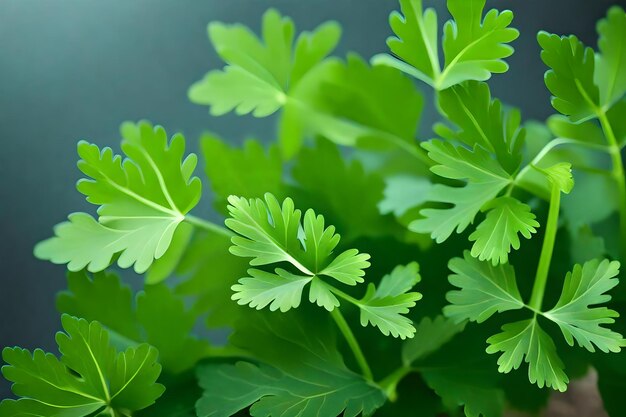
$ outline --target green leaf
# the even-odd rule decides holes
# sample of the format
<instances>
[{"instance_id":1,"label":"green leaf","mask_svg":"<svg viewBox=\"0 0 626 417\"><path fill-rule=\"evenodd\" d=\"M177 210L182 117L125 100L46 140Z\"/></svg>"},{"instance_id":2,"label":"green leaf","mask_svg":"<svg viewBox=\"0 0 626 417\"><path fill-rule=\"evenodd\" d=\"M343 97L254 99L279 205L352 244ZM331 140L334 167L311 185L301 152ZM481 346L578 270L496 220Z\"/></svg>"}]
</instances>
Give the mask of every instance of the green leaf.
<instances>
[{"instance_id":1,"label":"green leaf","mask_svg":"<svg viewBox=\"0 0 626 417\"><path fill-rule=\"evenodd\" d=\"M488 152L478 145L471 151L462 146L456 146L442 141L434 140L423 144L423 147L429 151L429 157L439 164L434 166L430 169L440 176L451 179L465 179L469 182L463 187L454 187L438 184L433 186L428 197L429 201L453 205L448 208L431 208L423 209L420 213L425 217L412 222L409 226L410 230L420 233L430 233L433 239L440 243L446 240L455 230L459 233L463 232L474 219L483 206L495 198L511 181L509 176L496 161L491 158Z\"/></svg>"},{"instance_id":2,"label":"green leaf","mask_svg":"<svg viewBox=\"0 0 626 417\"><path fill-rule=\"evenodd\" d=\"M238 347L250 351L261 363L238 362L234 364L205 364L198 369L199 382L205 393L197 404L197 416L228 417L250 406L250 414L254 417L280 415L286 417L307 417L343 415L347 417L355 417L361 414L368 416L385 401L385 396L379 388L367 382L359 375L347 369L337 349L333 330L326 320L311 320L306 316L295 316L291 313L276 315L258 314L238 326L231 340Z\"/></svg>"},{"instance_id":3,"label":"green leaf","mask_svg":"<svg viewBox=\"0 0 626 417\"><path fill-rule=\"evenodd\" d=\"M465 320L475 321L479 323L483 322L497 312L521 309L524 305L516 281L514 269L508 264L493 266L490 262L480 261L472 257L469 251L465 251L464 258L453 258L449 263L449 268L454 274L449 276L450 283L461 289L448 292L446 299L452 304L444 307L443 313L457 323L461 323Z\"/></svg>"},{"instance_id":4,"label":"green leaf","mask_svg":"<svg viewBox=\"0 0 626 417\"><path fill-rule=\"evenodd\" d=\"M622 8L618 6L614 6L609 9L606 18L599 21L597 27L599 35L598 46L600 52L597 57L596 70L594 76L595 82L599 89L600 99L601 105L606 108L610 107L626 93L626 50L623 46L623 41L626 37L626 14Z\"/></svg>"},{"instance_id":5,"label":"green leaf","mask_svg":"<svg viewBox=\"0 0 626 417\"><path fill-rule=\"evenodd\" d=\"M444 27L443 49L445 58L445 66L439 80L439 90L443 90L449 87L467 80L475 80L484 81L489 79L492 73L505 73L508 69L508 65L503 59L513 54L513 48L507 44L518 38L519 31L509 26L513 18L513 13L507 10L500 13L493 8L480 20L487 0L448 0L447 5L453 19L447 22Z\"/></svg>"},{"instance_id":6,"label":"green leaf","mask_svg":"<svg viewBox=\"0 0 626 417\"><path fill-rule=\"evenodd\" d=\"M314 70L335 47L339 40L341 31L338 23L330 22L320 25L314 32L304 32L299 35L294 46L294 37L295 27L291 19L281 16L276 10L270 9L264 14L262 28L263 39L261 40L243 25L227 25L215 22L210 24L208 28L209 37L217 52L227 65L224 69L211 71L201 80L192 85L188 92L191 102L210 106L211 115L221 115L234 110L238 114L252 113L255 117L265 117L277 111L287 102L290 91L309 73Z\"/></svg>"},{"instance_id":7,"label":"green leaf","mask_svg":"<svg viewBox=\"0 0 626 417\"><path fill-rule=\"evenodd\" d=\"M494 9L490 11L482 18L486 0L448 0L448 8L453 18L444 25L443 47L445 62L443 70L439 64L437 14L431 7L423 11L422 0L400 0L402 14L394 11L390 16L390 25L396 36L388 39L387 43L392 53L401 60L385 55L380 55L374 58L374 62L393 66L413 76L439 90L443 90L467 80L475 80L484 81L490 78L492 73L502 73L508 71L508 66L503 59L509 57L513 52L513 48L507 45L519 36L519 31L509 27L514 14L509 11L499 12Z\"/></svg>"},{"instance_id":8,"label":"green leaf","mask_svg":"<svg viewBox=\"0 0 626 417\"><path fill-rule=\"evenodd\" d=\"M486 205L482 210L489 210L486 218L469 237L469 241L475 241L470 254L480 260L489 260L495 265L508 262L508 255L512 248L516 250L520 248L519 233L527 239L531 238L532 233L536 233L536 229L539 225L534 214L530 211L530 207L514 198L505 196L496 199Z\"/></svg>"},{"instance_id":9,"label":"green leaf","mask_svg":"<svg viewBox=\"0 0 626 417\"><path fill-rule=\"evenodd\" d=\"M303 148L297 158L292 170L292 175L299 186L298 190L294 192L300 201L319 212L324 213L326 218L339 229L347 232L346 238L350 239L359 236L376 236L389 233L393 226L389 220L381 216L377 206L383 197L384 181L377 173L366 172L362 164L358 160L346 161L337 146L327 140L318 140L313 148Z\"/></svg>"},{"instance_id":10,"label":"green leaf","mask_svg":"<svg viewBox=\"0 0 626 417\"><path fill-rule=\"evenodd\" d=\"M3 358L7 365L2 368L3 376L14 383L13 392L22 398L18 400L5 400L0 403L0 416L24 416L28 415L47 416L81 417L108 410L113 413L127 413L148 407L163 393L164 387L156 382L161 370L160 365L156 363L157 349L144 344L119 353L110 345L108 334L99 323L64 315L62 321L65 333L59 332L56 337L61 355L60 360L52 354L38 349L33 352L19 348L4 348Z\"/></svg>"},{"instance_id":11,"label":"green leaf","mask_svg":"<svg viewBox=\"0 0 626 417\"><path fill-rule=\"evenodd\" d=\"M219 328L227 326L232 327L240 317L249 313L248 309L244 309L230 299L232 294L231 288L239 278L244 277L249 266L247 260L230 254L228 249L231 245L230 238L226 235L207 232L196 232L176 270L176 275L182 278L175 288L175 293L183 297L194 299L192 310L197 314L207 314L207 326Z\"/></svg>"},{"instance_id":12,"label":"green leaf","mask_svg":"<svg viewBox=\"0 0 626 417\"><path fill-rule=\"evenodd\" d=\"M282 176L283 171L282 160L279 150L276 146L271 146L266 152L260 142L255 140L247 140L241 148L232 147L222 140L214 136L206 134L201 139L202 152L206 162L205 171L215 195L214 205L221 212L226 212L226 202L229 195L237 195L248 198L262 197L267 191L281 198L284 194Z\"/></svg>"},{"instance_id":13,"label":"green leaf","mask_svg":"<svg viewBox=\"0 0 626 417\"><path fill-rule=\"evenodd\" d=\"M311 276L318 274L328 276L348 285L354 285L363 281L364 269L369 266L369 254L360 254L355 250L347 250L336 256L331 255L341 239L333 226L325 227L324 217L308 209L301 224L301 211L295 208L292 199L286 198L281 206L273 195L265 194L265 201L258 199L246 199L234 196L229 197L229 211L232 218L226 219L226 225L240 235L232 238L233 245L230 250L233 254L243 257L251 257L250 265L263 265L284 262L288 262L302 273ZM299 231L302 227L303 239L299 240Z\"/></svg>"},{"instance_id":14,"label":"green leaf","mask_svg":"<svg viewBox=\"0 0 626 417\"><path fill-rule=\"evenodd\" d=\"M60 293L57 298L57 308L60 312L80 316L91 321L97 321L110 331L115 340L120 339L125 346L145 342L156 347L159 353L159 361L167 371L177 373L190 368L200 359L208 355L211 349L207 342L198 339L191 334L196 323L198 316L185 309L183 298L175 295L164 285L147 286L145 290L138 293L136 297L136 303L132 302L132 293L129 287L122 284L118 276L111 273L95 273L91 279L85 272L68 273L68 290Z\"/></svg>"},{"instance_id":15,"label":"green leaf","mask_svg":"<svg viewBox=\"0 0 626 417\"><path fill-rule=\"evenodd\" d=\"M426 357L430 354L436 351L442 346L447 343L457 334L462 331L465 326L465 322L456 323L442 316L438 316L433 320L428 317L423 318L417 326L414 338L405 342L402 349L402 357L403 363L407 366L420 359Z\"/></svg>"},{"instance_id":16,"label":"green leaf","mask_svg":"<svg viewBox=\"0 0 626 417\"><path fill-rule=\"evenodd\" d=\"M498 360L499 372L507 373L514 369L518 369L524 359L529 366L528 376L531 383L536 383L540 388L549 387L564 392L567 388L568 378L564 371L564 366L557 354L553 339L539 326L536 316L534 318L507 324L502 327L502 332L487 339L490 346L486 349L488 354L502 352Z\"/></svg>"},{"instance_id":17,"label":"green leaf","mask_svg":"<svg viewBox=\"0 0 626 417\"><path fill-rule=\"evenodd\" d=\"M291 156L299 150L306 138L320 136L341 145L380 149L402 149L420 158L415 135L423 104L423 97L412 81L399 71L385 66L371 66L358 55L350 53L344 62L338 60L327 63L315 73L315 77L311 76L294 88L280 123L280 141L286 156ZM395 108L393 112L385 110L390 108ZM363 89L364 84L369 88Z\"/></svg>"},{"instance_id":18,"label":"green leaf","mask_svg":"<svg viewBox=\"0 0 626 417\"><path fill-rule=\"evenodd\" d=\"M270 311L280 310L281 312L285 312L292 308L296 308L300 305L303 288L313 280L311 276L294 275L285 270L278 268L275 273L271 273L256 269L248 269L249 277L239 279L238 284L232 286L232 290L235 292L231 298L241 305L248 305L259 310L269 306Z\"/></svg>"},{"instance_id":19,"label":"green leaf","mask_svg":"<svg viewBox=\"0 0 626 417\"><path fill-rule=\"evenodd\" d=\"M383 214L393 213L396 217L400 217L407 213L410 209L417 207L425 203L432 184L428 179L414 176L404 175L395 175L385 179L384 197L378 204L379 211Z\"/></svg>"},{"instance_id":20,"label":"green leaf","mask_svg":"<svg viewBox=\"0 0 626 417\"><path fill-rule=\"evenodd\" d=\"M114 154L110 148L99 149L96 145L80 142L77 150L81 157L78 166L88 178L78 182L77 189L87 196L88 201L99 206L99 221L84 213L74 213L69 216L69 221L55 227L55 236L38 244L35 248L35 255L39 258L62 264L67 263L71 272L87 268L91 273L100 271L109 266L115 254L120 254L117 262L120 267L127 268L133 265L136 272L143 273L150 267L154 260L162 257L169 247L175 232L187 213L197 204L201 193L201 184L198 178L192 176L197 160L195 155L191 154L183 160L185 141L182 135L176 134L169 142L164 128L154 127L145 121L138 124L126 123L122 125L122 149L126 158Z\"/></svg>"},{"instance_id":21,"label":"green leaf","mask_svg":"<svg viewBox=\"0 0 626 417\"><path fill-rule=\"evenodd\" d=\"M177 266L184 255L192 238L194 231L194 227L188 223L181 223L178 227L173 236L169 248L161 258L155 260L147 272L145 278L145 283L149 285L154 285L163 281L172 275L175 271Z\"/></svg>"},{"instance_id":22,"label":"green leaf","mask_svg":"<svg viewBox=\"0 0 626 417\"><path fill-rule=\"evenodd\" d=\"M555 109L575 122L582 122L596 117L599 100L598 88L594 83L594 53L592 49L583 45L576 36L562 37L544 32L539 32L537 39L542 49L541 56L544 63L550 68L545 75L545 84L553 95L552 104Z\"/></svg>"},{"instance_id":23,"label":"green leaf","mask_svg":"<svg viewBox=\"0 0 626 417\"><path fill-rule=\"evenodd\" d=\"M434 130L439 136L450 141L459 141L473 148L478 144L493 154L504 170L511 174L518 170L522 157L522 148L525 138L525 129L521 127L521 115L518 109L506 109L498 99L492 99L488 84L470 81L438 93L438 101L440 109L445 117L458 128L454 130L443 124L436 124Z\"/></svg>"},{"instance_id":24,"label":"green leaf","mask_svg":"<svg viewBox=\"0 0 626 417\"><path fill-rule=\"evenodd\" d=\"M440 396L448 409L455 410L460 406L464 406L463 410L466 417L500 417L505 407L505 396L503 391L497 387L484 380L486 372L481 369L470 369L475 373L468 376L468 369L459 367L440 368L423 372L423 376L428 386Z\"/></svg>"},{"instance_id":25,"label":"green leaf","mask_svg":"<svg viewBox=\"0 0 626 417\"><path fill-rule=\"evenodd\" d=\"M404 266L398 265L391 273L384 276L377 287L373 284L369 285L366 294L357 305L360 309L360 321L363 326L370 324L378 328L385 336L389 335L403 339L413 337L415 330L411 320L403 315L409 312L410 308L415 306L416 302L423 297L419 292L409 292L420 280L419 265L414 262Z\"/></svg>"},{"instance_id":26,"label":"green leaf","mask_svg":"<svg viewBox=\"0 0 626 417\"><path fill-rule=\"evenodd\" d=\"M603 352L620 352L624 342L623 336L601 325L615 323L614 318L620 316L617 312L606 307L590 307L608 302L612 297L606 293L618 284L619 262L606 260L600 261L596 259L587 262L583 265L575 265L573 271L567 273L561 295L555 307L543 315L558 324L566 340L570 346L574 346L574 341L591 352L595 351L594 345Z\"/></svg>"},{"instance_id":27,"label":"green leaf","mask_svg":"<svg viewBox=\"0 0 626 417\"><path fill-rule=\"evenodd\" d=\"M566 194L569 194L574 186L574 181L572 175L571 163L562 162L546 168L539 168L535 166L533 167L537 169L547 177L551 184L556 187L562 192Z\"/></svg>"}]
</instances>

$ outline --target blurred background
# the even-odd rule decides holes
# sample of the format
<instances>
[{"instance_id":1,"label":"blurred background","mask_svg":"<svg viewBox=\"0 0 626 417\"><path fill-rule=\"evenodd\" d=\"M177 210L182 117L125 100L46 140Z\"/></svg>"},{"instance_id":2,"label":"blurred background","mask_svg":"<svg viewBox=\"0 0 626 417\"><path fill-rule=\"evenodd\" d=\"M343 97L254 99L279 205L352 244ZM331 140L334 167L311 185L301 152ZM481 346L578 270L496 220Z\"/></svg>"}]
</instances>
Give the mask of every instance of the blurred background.
<instances>
[{"instance_id":1,"label":"blurred background","mask_svg":"<svg viewBox=\"0 0 626 417\"><path fill-rule=\"evenodd\" d=\"M201 1L143 0L0 0L0 347L17 345L31 349L37 347L55 351L54 334L61 326L54 305L54 294L65 287L65 267L38 261L32 255L33 244L52 235L52 226L64 220L71 211L95 211L73 187L80 176L76 166L75 143L81 139L117 149L119 144L118 127L123 120L147 119L164 126L169 133L184 132L191 152L197 150L196 141L202 131L211 130L234 144L252 136L268 141L273 140L275 120L232 116L210 117L206 108L190 104L186 95L188 87L211 69L222 66L206 37L206 24L211 21L241 22L258 32L262 13L272 6L294 19L298 29L311 29L325 20L333 19L342 23L344 34L336 54L343 56L348 51L355 51L367 58L386 49L385 40L391 33L387 23L388 14L398 6L396 0L205 0ZM491 6L515 11L514 26L522 30L521 36L514 44L517 52L508 60L512 70L491 80L493 94L508 103L520 107L525 118L543 120L552 113L548 93L543 83L544 66L540 59L535 36L540 29L560 34L575 34L588 45L596 46L595 24L612 4L626 5L626 0L489 0ZM427 105L419 130L427 138L437 114ZM211 218L208 189L203 202L194 213ZM444 0L425 1L426 5L437 7L441 19L447 18ZM9 395L8 384L0 377L0 399Z\"/></svg>"}]
</instances>

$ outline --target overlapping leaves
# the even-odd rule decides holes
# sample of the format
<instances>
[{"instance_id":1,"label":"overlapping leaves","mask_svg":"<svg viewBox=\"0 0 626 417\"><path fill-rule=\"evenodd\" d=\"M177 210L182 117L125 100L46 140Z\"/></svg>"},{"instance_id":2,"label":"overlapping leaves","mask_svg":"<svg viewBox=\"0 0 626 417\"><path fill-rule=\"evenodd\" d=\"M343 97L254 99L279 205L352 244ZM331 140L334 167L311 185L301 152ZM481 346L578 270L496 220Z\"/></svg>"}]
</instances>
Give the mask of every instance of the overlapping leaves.
<instances>
[{"instance_id":1,"label":"overlapping leaves","mask_svg":"<svg viewBox=\"0 0 626 417\"><path fill-rule=\"evenodd\" d=\"M584 45L576 36L562 36L540 32L537 38L542 49L542 59L549 68L545 76L546 85L553 95L552 102L554 108L574 122L582 122L602 115L626 94L626 51L621 47L626 31L626 14L622 8L615 6L610 9L606 18L600 21L597 27L599 33L598 52Z\"/></svg>"},{"instance_id":2,"label":"overlapping leaves","mask_svg":"<svg viewBox=\"0 0 626 417\"><path fill-rule=\"evenodd\" d=\"M17 400L3 400L0 404L0 416L49 416L84 417L99 412L122 415L148 407L163 393L164 387L156 382L161 370L160 365L156 362L158 354L156 349L146 344L132 347L118 353L109 341L109 335L98 322L90 322L64 314L62 321L65 333L59 332L56 337L61 355L60 359L39 349L32 352L17 347L4 349L3 358L7 365L2 368L3 376L14 383L13 392L21 398Z\"/></svg>"},{"instance_id":3,"label":"overlapping leaves","mask_svg":"<svg viewBox=\"0 0 626 417\"><path fill-rule=\"evenodd\" d=\"M371 67L361 58L354 54L349 55L345 62L326 56L333 51L340 37L340 27L334 22L323 23L314 32L302 32L294 43L295 28L292 21L271 9L263 16L262 41L244 26L214 23L209 26L209 36L220 57L228 64L224 69L209 72L204 79L194 84L189 91L190 99L197 104L208 105L213 115L220 115L233 110L239 114L251 113L257 117L265 117L283 108L279 134L282 151L287 158L299 152L305 138L320 135L338 144L353 146L359 144L380 147L400 146L417 155L422 155L413 140L422 105L422 97L410 81L399 72L391 68ZM392 104L398 111L390 112L384 110Z\"/></svg>"},{"instance_id":4,"label":"overlapping leaves","mask_svg":"<svg viewBox=\"0 0 626 417\"><path fill-rule=\"evenodd\" d=\"M475 241L471 254L482 260L490 260L494 265L507 262L510 251L520 247L519 234L529 239L539 225L527 205L510 196L497 197L513 180L513 175L519 167L521 160L521 149L525 133L520 126L520 116L518 112L505 110L497 99L493 101L486 83L468 82L439 93L440 109L457 128L439 125L435 128L438 134L447 141L433 140L422 145L435 164L430 170L439 176L451 180L460 180L466 184L462 187L439 184L434 185L427 196L427 200L447 206L443 208L424 208L420 213L423 217L408 225L411 230L421 233L429 233L438 243L447 240L453 232L462 233L474 220L480 211L487 212L487 217L470 236L470 241Z\"/></svg>"},{"instance_id":5,"label":"overlapping leaves","mask_svg":"<svg viewBox=\"0 0 626 417\"><path fill-rule=\"evenodd\" d=\"M134 344L146 342L158 349L159 361L167 372L176 373L190 369L200 359L212 353L211 346L206 342L191 335L198 318L193 312L186 310L182 297L178 297L164 285L149 286L137 294L134 302L130 288L122 284L119 278L114 274L106 272L95 273L91 278L84 272L70 273L68 275L68 290L60 293L57 299L57 307L60 312L82 317L91 321L97 321L118 338L123 343Z\"/></svg>"},{"instance_id":6,"label":"overlapping leaves","mask_svg":"<svg viewBox=\"0 0 626 417\"><path fill-rule=\"evenodd\" d=\"M392 13L389 20L392 29L396 36L389 38L387 42L391 51L397 58L386 55L380 55L374 58L374 62L393 66L413 76L439 90L443 90L467 80L485 81L490 78L492 73L502 73L508 70L508 64L503 60L513 53L513 48L507 45L519 36L518 30L509 27L514 14L510 11L499 12L493 8L483 16L486 0L448 0L447 5L453 19L444 24L442 45L445 59L444 66L440 66L437 15L435 10L431 8L423 9L422 0L400 0L401 12Z\"/></svg>"},{"instance_id":7,"label":"overlapping leaves","mask_svg":"<svg viewBox=\"0 0 626 417\"><path fill-rule=\"evenodd\" d=\"M260 364L242 361L232 364L209 364L201 366L198 370L199 382L205 393L197 404L197 416L228 417L248 407L252 416L280 415L286 417L313 417L321 415L355 417L362 414L368 416L385 402L384 393L377 387L346 367L336 345L333 329L325 319L310 320L291 312L283 315L271 315L260 313L244 323L240 323L230 340L234 345L249 352L262 363Z\"/></svg>"},{"instance_id":8,"label":"overlapping leaves","mask_svg":"<svg viewBox=\"0 0 626 417\"><path fill-rule=\"evenodd\" d=\"M232 288L235 292L232 299L259 309L269 306L270 310L286 311L299 306L304 288L310 283L309 300L330 311L339 306L339 297L359 307L361 311L361 322L364 326L370 323L380 329L383 334L401 338L412 337L414 330L411 321L403 316L422 296L409 290L419 281L417 264L409 265L406 270L399 268L383 279L378 289L371 284L363 300L356 300L336 288L328 279L347 285L353 286L364 281L364 269L369 267L369 255L360 253L355 249L349 249L334 255L340 239L333 226L326 227L324 218L310 209L305 212L303 220L301 211L295 208L292 200L288 198L281 205L273 195L267 193L264 199L246 199L234 196L229 197L229 210L231 217L226 220L226 225L239 235L232 238L233 245L230 250L234 255L252 258L250 264L254 266L283 263L292 267L293 271L277 268L272 273L253 268L248 271L249 276L241 279Z\"/></svg>"},{"instance_id":9,"label":"overlapping leaves","mask_svg":"<svg viewBox=\"0 0 626 417\"><path fill-rule=\"evenodd\" d=\"M98 220L85 213L74 213L69 216L69 221L55 227L55 236L38 244L35 249L35 255L39 258L62 264L67 264L69 270L76 271L86 268L93 273L106 268L119 253L117 264L124 269L133 266L136 272L141 273L146 271L155 259L162 257L167 250L178 227L188 213L198 202L201 192L200 180L192 176L198 160L193 153L184 159L185 141L183 135L177 134L169 142L164 128L151 126L147 121L138 124L126 123L120 128L123 137L122 148L126 158L114 154L110 148L99 149L96 145L81 141L78 145L78 152L81 158L78 167L88 177L78 182L77 189L85 195L90 203L98 205Z\"/></svg>"},{"instance_id":10,"label":"overlapping leaves","mask_svg":"<svg viewBox=\"0 0 626 417\"><path fill-rule=\"evenodd\" d=\"M552 338L539 324L540 316L559 325L567 343L573 346L574 342L592 352L597 348L604 352L619 352L625 341L620 334L602 326L613 323L617 313L605 307L591 307L609 301L611 297L606 293L617 284L617 275L619 271L619 262L593 260L577 266L566 276L562 294L556 305L546 312L532 310L532 318L507 324L502 327L502 332L489 338L487 353L501 353L498 362L500 372L507 373L521 366L523 360L529 365L529 380L541 387L546 386L563 391L567 388L568 379ZM447 298L451 304L444 309L444 314L458 323L467 320L481 322L491 317L494 313L520 309L527 307L518 290L514 270L510 265L493 266L488 263L477 260L466 253L464 259L456 258L451 260L449 266L455 274L450 276L450 283L460 289L448 293Z\"/></svg>"}]
</instances>

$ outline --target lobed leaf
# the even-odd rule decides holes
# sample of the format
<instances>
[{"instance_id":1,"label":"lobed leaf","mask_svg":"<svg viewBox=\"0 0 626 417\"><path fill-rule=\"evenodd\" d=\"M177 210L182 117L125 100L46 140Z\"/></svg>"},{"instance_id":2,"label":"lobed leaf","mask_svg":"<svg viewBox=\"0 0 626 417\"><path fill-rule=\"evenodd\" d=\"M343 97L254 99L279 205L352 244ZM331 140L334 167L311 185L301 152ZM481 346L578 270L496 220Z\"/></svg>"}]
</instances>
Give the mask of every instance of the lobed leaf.
<instances>
[{"instance_id":1,"label":"lobed leaf","mask_svg":"<svg viewBox=\"0 0 626 417\"><path fill-rule=\"evenodd\" d=\"M0 416L23 416L27 415L81 417L102 411L114 413L127 413L148 407L163 393L164 387L156 382L162 368L156 361L158 353L156 349L145 344L117 353L109 342L109 336L99 323L64 315L62 321L65 333L59 332L56 338L61 354L61 359L40 349L31 352L17 347L4 349L3 358L8 365L2 368L3 376L14 383L13 392L22 398L15 400L3 400L0 404Z\"/></svg>"},{"instance_id":2,"label":"lobed leaf","mask_svg":"<svg viewBox=\"0 0 626 417\"><path fill-rule=\"evenodd\" d=\"M594 259L582 265L575 265L573 271L567 273L561 295L556 305L543 315L559 326L568 344L573 347L575 339L580 346L585 348L591 352L595 351L594 345L603 352L620 352L624 342L622 335L602 326L604 324L612 324L619 315L616 311L605 307L590 307L608 302L611 298L607 293L618 284L619 262L606 260L601 261Z\"/></svg>"},{"instance_id":3,"label":"lobed leaf","mask_svg":"<svg viewBox=\"0 0 626 417\"><path fill-rule=\"evenodd\" d=\"M114 154L110 148L99 149L96 145L80 142L77 150L81 157L78 166L88 178L78 182L77 189L87 196L88 201L99 206L97 221L86 213L71 213L68 222L62 223L55 228L55 236L40 243L35 247L35 256L56 263L66 263L71 271L78 271L86 267L90 272L98 272L108 267L115 255L119 254L118 265L123 268L134 266L136 272L143 273L151 266L154 260L162 257L169 247L176 230L187 214L198 202L201 192L200 180L192 176L197 160L193 153L183 160L185 144L183 135L175 135L169 142L164 128L154 127L145 121L138 124L126 123L122 125L122 149L127 158Z\"/></svg>"},{"instance_id":4,"label":"lobed leaf","mask_svg":"<svg viewBox=\"0 0 626 417\"><path fill-rule=\"evenodd\" d=\"M499 371L506 374L513 369L518 369L523 360L529 365L528 377L531 383L536 383L541 389L545 386L564 392L567 388L568 378L564 371L564 366L556 351L554 343L550 336L540 327L535 316L531 319L507 324L502 327L502 332L489 338L486 342L490 345L487 349L487 353L503 352L498 359Z\"/></svg>"},{"instance_id":5,"label":"lobed leaf","mask_svg":"<svg viewBox=\"0 0 626 417\"><path fill-rule=\"evenodd\" d=\"M448 292L446 299L452 304L445 307L443 311L445 316L451 318L455 323L460 323L466 320L475 321L479 323L483 322L497 312L520 309L525 306L518 288L513 267L508 264L495 266L488 262L477 260L470 255L469 251L465 251L464 258L453 258L449 263L449 267L453 274L449 276L450 283L460 289Z\"/></svg>"}]
</instances>

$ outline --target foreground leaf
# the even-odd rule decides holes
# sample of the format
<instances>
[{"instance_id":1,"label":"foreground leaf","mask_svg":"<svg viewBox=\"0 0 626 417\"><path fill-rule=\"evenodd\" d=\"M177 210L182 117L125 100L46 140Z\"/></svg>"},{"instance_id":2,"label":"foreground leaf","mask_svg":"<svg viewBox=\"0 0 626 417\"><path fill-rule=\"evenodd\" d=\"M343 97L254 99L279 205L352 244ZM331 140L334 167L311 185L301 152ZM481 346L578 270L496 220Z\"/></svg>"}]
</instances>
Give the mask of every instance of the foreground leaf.
<instances>
[{"instance_id":1,"label":"foreground leaf","mask_svg":"<svg viewBox=\"0 0 626 417\"><path fill-rule=\"evenodd\" d=\"M201 184L198 178L192 176L197 160L193 153L183 160L185 141L182 135L176 135L168 142L166 131L160 127L153 128L147 121L136 124L126 123L122 125L122 146L126 159L114 154L110 148L100 149L95 145L80 141L77 151L81 157L78 166L88 178L78 182L77 189L87 196L88 201L99 206L97 221L86 213L76 213L69 216L69 221L55 227L55 236L38 244L35 248L35 255L39 258L62 264L67 263L71 272L86 268L91 272L98 272L108 267L115 255L120 254L117 263L122 268L133 266L137 273L144 273L154 261L165 254L180 223L185 219L185 215L197 204L201 193Z\"/></svg>"},{"instance_id":2,"label":"foreground leaf","mask_svg":"<svg viewBox=\"0 0 626 417\"><path fill-rule=\"evenodd\" d=\"M510 264L495 266L488 262L480 261L472 257L469 252L465 251L464 258L453 258L449 263L449 268L454 274L449 277L450 283L461 290L449 291L445 298L452 304L444 307L444 314L458 323L468 320L482 323L497 312L521 309L524 305L516 281L514 269Z\"/></svg>"},{"instance_id":3,"label":"foreground leaf","mask_svg":"<svg viewBox=\"0 0 626 417\"><path fill-rule=\"evenodd\" d=\"M349 417L355 417L361 414L368 416L386 400L382 391L345 367L337 348L333 332L326 321L317 319L304 327L303 316L256 314L254 319L238 327L231 340L233 344L252 353L262 364L239 362L235 364L209 364L201 366L198 371L200 385L205 391L197 406L197 416L228 417L250 406L250 414L256 417L260 416L307 417L343 415ZM280 350L274 349L277 344L281 346Z\"/></svg>"},{"instance_id":4,"label":"foreground leaf","mask_svg":"<svg viewBox=\"0 0 626 417\"><path fill-rule=\"evenodd\" d=\"M507 373L514 369L518 369L524 359L529 367L528 375L531 383L536 383L540 388L551 387L562 392L566 390L569 380L564 371L563 363L557 354L553 339L539 326L536 316L531 319L508 324L502 326L502 332L489 338L486 342L490 345L487 349L487 353L502 353L498 360L499 372Z\"/></svg>"},{"instance_id":5,"label":"foreground leaf","mask_svg":"<svg viewBox=\"0 0 626 417\"><path fill-rule=\"evenodd\" d=\"M274 196L266 193L265 200L257 199L246 199L234 196L229 197L229 211L232 218L226 219L226 225L240 235L232 238L231 252L237 256L251 257L250 265L263 265L282 262L288 262L305 275L312 276L318 274L328 276L348 285L354 285L363 281L364 269L369 266L369 254L360 254L355 250L345 251L336 256L331 255L341 239L333 226L325 227L324 217L308 209L301 224L301 211L295 208L292 200L287 198L281 206ZM299 238L299 231L302 226L304 233L302 242Z\"/></svg>"},{"instance_id":6,"label":"foreground leaf","mask_svg":"<svg viewBox=\"0 0 626 417\"><path fill-rule=\"evenodd\" d=\"M507 263L511 248L516 250L520 248L520 234L527 239L531 238L532 233L536 233L536 229L539 225L534 214L530 211L530 207L511 197L498 197L482 209L489 210L486 218L469 237L469 241L475 241L470 254L480 260L490 260L494 265Z\"/></svg>"},{"instance_id":7,"label":"foreground leaf","mask_svg":"<svg viewBox=\"0 0 626 417\"><path fill-rule=\"evenodd\" d=\"M602 326L604 324L612 324L619 315L616 311L603 307L590 307L607 302L612 298L606 293L618 284L619 262L606 260L600 261L596 259L581 265L576 265L573 270L566 275L562 293L555 307L543 315L558 324L566 340L570 346L574 346L574 341L591 352L595 351L594 345L603 352L620 352L624 342L622 335Z\"/></svg>"},{"instance_id":8,"label":"foreground leaf","mask_svg":"<svg viewBox=\"0 0 626 417\"><path fill-rule=\"evenodd\" d=\"M398 266L389 274L384 276L377 288L373 283L368 286L367 293L357 305L360 309L361 325L366 326L370 323L374 326L379 328L384 335L390 335L403 339L413 337L415 330L411 320L404 316L423 296L418 292L408 292L421 280L418 264L414 262L405 266Z\"/></svg>"},{"instance_id":9,"label":"foreground leaf","mask_svg":"<svg viewBox=\"0 0 626 417\"><path fill-rule=\"evenodd\" d=\"M21 348L4 348L3 358L8 365L2 368L3 376L14 383L13 391L22 398L18 400L5 400L0 403L0 416L19 416L34 415L44 417L50 416L83 417L99 411L122 414L146 408L153 403L165 391L162 385L156 384L161 368L156 362L158 351L146 344L130 348L118 354L109 342L109 336L99 323L64 315L62 320L65 333L58 333L56 339L62 356L60 360L52 354L37 349L33 353Z\"/></svg>"}]
</instances>

